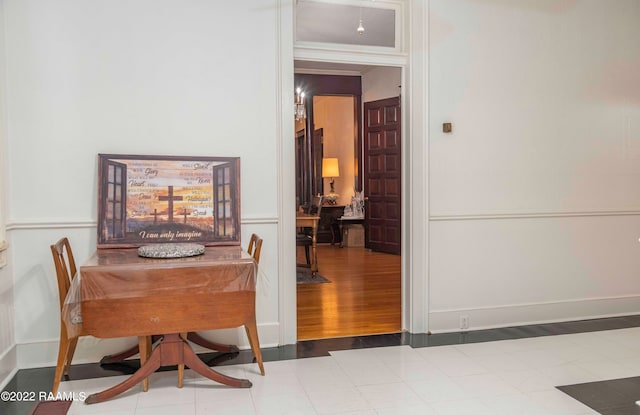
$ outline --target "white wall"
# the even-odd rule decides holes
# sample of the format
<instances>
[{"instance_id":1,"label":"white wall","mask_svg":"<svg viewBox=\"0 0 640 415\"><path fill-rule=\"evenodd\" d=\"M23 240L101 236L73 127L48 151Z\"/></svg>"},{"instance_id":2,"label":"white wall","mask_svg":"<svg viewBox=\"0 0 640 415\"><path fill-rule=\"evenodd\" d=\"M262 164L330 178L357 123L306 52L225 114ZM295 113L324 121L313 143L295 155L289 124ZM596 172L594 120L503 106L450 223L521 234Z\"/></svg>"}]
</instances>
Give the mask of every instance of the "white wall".
<instances>
[{"instance_id":1,"label":"white wall","mask_svg":"<svg viewBox=\"0 0 640 415\"><path fill-rule=\"evenodd\" d=\"M15 320L14 319L13 281L11 277L10 265L0 269L0 391L11 378L17 369L17 358L14 329Z\"/></svg>"},{"instance_id":2,"label":"white wall","mask_svg":"<svg viewBox=\"0 0 640 415\"><path fill-rule=\"evenodd\" d=\"M354 194L355 181L354 177L355 171L355 131L354 126L355 112L354 114L355 104L353 96L314 96L313 108L315 129L323 128L323 155L327 158L338 158L340 176L334 179L334 189L339 196L336 201L336 205L347 205L351 203L351 198ZM330 189L329 178L324 178L324 194L328 194Z\"/></svg>"},{"instance_id":3,"label":"white wall","mask_svg":"<svg viewBox=\"0 0 640 415\"><path fill-rule=\"evenodd\" d=\"M0 391L11 378L17 369L17 357L14 328L15 324L14 313L14 309L13 280L11 276L11 266L9 265L0 269Z\"/></svg>"},{"instance_id":4,"label":"white wall","mask_svg":"<svg viewBox=\"0 0 640 415\"><path fill-rule=\"evenodd\" d=\"M200 1L142 0L131 2L64 0L6 0L5 8L7 80L6 103L9 177L7 218L12 241L16 336L20 367L54 363L59 329L57 295L49 245L64 234L70 236L78 262L83 263L94 249L97 190L97 153L232 156L241 157L243 247L253 231L264 237L257 301L257 315L262 346L278 344L278 165L274 161L279 151L277 134L278 104L277 77L278 68L277 1L207 2ZM97 360L105 350L118 350L120 341L87 339L94 349L78 347L78 361ZM232 330L224 335L245 346L243 330Z\"/></svg>"},{"instance_id":5,"label":"white wall","mask_svg":"<svg viewBox=\"0 0 640 415\"><path fill-rule=\"evenodd\" d=\"M439 332L458 328L460 314L470 316L471 328L640 312L640 254L640 76L640 3L635 0L600 1L476 0L431 0L429 21L430 193L430 330ZM453 134L442 134L442 122L453 122Z\"/></svg>"},{"instance_id":6,"label":"white wall","mask_svg":"<svg viewBox=\"0 0 640 415\"><path fill-rule=\"evenodd\" d=\"M401 69L396 67L375 67L362 73L362 102L364 103L389 98L396 97L401 94Z\"/></svg>"},{"instance_id":7,"label":"white wall","mask_svg":"<svg viewBox=\"0 0 640 415\"><path fill-rule=\"evenodd\" d=\"M5 227L6 194L5 190L8 170L5 163L5 158L7 145L6 140L7 123L5 117L4 104L6 85L3 81L5 72L4 45L4 4L0 1L0 389L1 391L17 369L17 358L14 329L15 322L14 315L13 281L10 268L7 264L8 250L3 250L2 242L6 240Z\"/></svg>"}]
</instances>

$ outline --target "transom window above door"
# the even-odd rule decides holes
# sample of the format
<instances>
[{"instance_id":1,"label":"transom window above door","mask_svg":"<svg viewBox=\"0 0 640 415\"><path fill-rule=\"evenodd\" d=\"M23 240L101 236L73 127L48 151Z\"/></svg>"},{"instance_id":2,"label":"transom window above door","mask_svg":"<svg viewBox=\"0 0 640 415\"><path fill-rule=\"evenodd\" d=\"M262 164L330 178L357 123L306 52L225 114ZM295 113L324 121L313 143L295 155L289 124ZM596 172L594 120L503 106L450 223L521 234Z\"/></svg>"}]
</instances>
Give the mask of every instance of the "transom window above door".
<instances>
[{"instance_id":1,"label":"transom window above door","mask_svg":"<svg viewBox=\"0 0 640 415\"><path fill-rule=\"evenodd\" d=\"M329 45L358 46L389 48L399 51L400 4L378 3L370 0L337 2L329 0L298 0L296 7L296 43L300 45L308 43Z\"/></svg>"}]
</instances>

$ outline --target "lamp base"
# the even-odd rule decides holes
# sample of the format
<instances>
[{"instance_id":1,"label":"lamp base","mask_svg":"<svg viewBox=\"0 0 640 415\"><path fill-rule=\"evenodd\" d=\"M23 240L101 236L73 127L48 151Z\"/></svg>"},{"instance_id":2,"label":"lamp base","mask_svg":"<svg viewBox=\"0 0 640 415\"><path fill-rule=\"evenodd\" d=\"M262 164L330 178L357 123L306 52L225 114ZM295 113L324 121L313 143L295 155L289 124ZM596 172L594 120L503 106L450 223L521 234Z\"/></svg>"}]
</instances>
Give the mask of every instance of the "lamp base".
<instances>
[{"instance_id":1,"label":"lamp base","mask_svg":"<svg viewBox=\"0 0 640 415\"><path fill-rule=\"evenodd\" d=\"M334 180L332 177L329 183L330 183L330 193L328 194L335 194L334 184Z\"/></svg>"},{"instance_id":2,"label":"lamp base","mask_svg":"<svg viewBox=\"0 0 640 415\"><path fill-rule=\"evenodd\" d=\"M335 205L336 203L336 201L339 196L337 193L333 192L332 192L323 197L324 202L329 205Z\"/></svg>"}]
</instances>

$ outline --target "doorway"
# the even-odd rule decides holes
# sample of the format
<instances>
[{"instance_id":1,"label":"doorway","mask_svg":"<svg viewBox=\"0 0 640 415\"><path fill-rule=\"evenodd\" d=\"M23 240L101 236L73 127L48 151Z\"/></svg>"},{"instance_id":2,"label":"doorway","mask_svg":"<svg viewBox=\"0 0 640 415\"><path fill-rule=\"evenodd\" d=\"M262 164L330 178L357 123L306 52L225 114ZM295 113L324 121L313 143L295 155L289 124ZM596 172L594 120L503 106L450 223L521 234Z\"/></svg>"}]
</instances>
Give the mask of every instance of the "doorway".
<instances>
[{"instance_id":1,"label":"doorway","mask_svg":"<svg viewBox=\"0 0 640 415\"><path fill-rule=\"evenodd\" d=\"M368 194L363 175L368 165L362 133L365 120L362 110L363 99L376 100L382 96L387 98L395 93L395 100L399 103L400 68L368 68L369 75L295 75L296 85L304 90L307 104L307 120L296 123L296 160L318 159L318 152L322 153L320 158L338 158L340 165L339 177L331 178L335 183L335 190L338 195L335 205L324 205L321 211L317 250L319 274L331 282L297 284L297 340L303 340L400 332L402 328L402 260L399 250L399 236L393 241L398 243L397 254L390 254L366 247L365 232L369 220L348 226L348 232L341 232L345 227L340 220L356 191ZM324 194L328 192L328 178L321 178L321 172L317 170L297 173L295 183L301 183L303 175L313 188ZM307 140L312 156L301 155L303 129L309 132L323 129L322 143L314 143L310 136ZM304 262L304 251L299 247L296 254L298 264ZM357 86L352 94L345 85L354 82ZM299 203L312 195L297 195ZM384 88L380 87L380 78L389 80ZM397 193L397 203L399 207L401 195ZM316 179L319 174L321 181L316 187ZM350 125L344 126L345 120L351 120ZM401 219L398 209L397 225ZM401 171L398 158L396 168ZM336 238L336 228L341 230ZM400 139L399 130L395 138ZM384 138L384 132L377 135Z\"/></svg>"},{"instance_id":2,"label":"doorway","mask_svg":"<svg viewBox=\"0 0 640 415\"><path fill-rule=\"evenodd\" d=\"M281 92L286 99L282 101L282 109L279 122L285 134L280 136L282 168L278 171L281 176L282 197L279 202L283 207L278 228L281 232L280 245L284 247L278 267L279 271L278 331L280 344L294 344L297 340L296 301L296 282L290 275L295 272L295 265L289 256L295 256L294 232L295 228L295 209L293 144L289 140L294 136L288 104L295 101L294 73L330 73L336 75L349 75L360 74L372 67L382 69L392 67L401 71L401 82L394 83L395 88L402 85L403 164L402 197L402 329L412 333L426 333L429 327L429 215L428 174L429 166L428 149L430 121L428 99L429 81L429 42L424 33L428 33L429 9L424 1L407 2L400 0L370 3L376 7L394 10L395 22L389 25L367 24L369 33L376 28L394 27L394 47L353 46L353 42L347 44L339 39L324 39L313 37L302 39L299 31L318 27L337 34L336 24L317 24L318 13L310 13L307 20L302 19L297 6L311 2L298 2L291 17L291 9L282 8L282 34L279 44L283 53L280 59L280 82L284 88ZM349 11L332 1L317 0L340 8L341 15ZM327 41L331 42L332 49L327 48ZM293 57L287 52L293 47ZM329 17L338 15L334 10ZM384 82L390 77L380 77ZM397 91L387 96L399 95ZM288 33L294 33L293 39Z\"/></svg>"}]
</instances>

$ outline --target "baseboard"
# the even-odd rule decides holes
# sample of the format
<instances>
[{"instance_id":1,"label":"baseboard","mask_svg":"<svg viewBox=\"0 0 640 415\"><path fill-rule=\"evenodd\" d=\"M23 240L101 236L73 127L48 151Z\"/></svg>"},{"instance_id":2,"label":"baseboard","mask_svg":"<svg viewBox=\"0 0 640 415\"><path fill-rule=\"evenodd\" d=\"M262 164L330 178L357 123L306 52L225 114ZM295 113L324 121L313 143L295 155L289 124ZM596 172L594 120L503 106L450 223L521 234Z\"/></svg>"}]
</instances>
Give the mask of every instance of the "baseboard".
<instances>
[{"instance_id":1,"label":"baseboard","mask_svg":"<svg viewBox=\"0 0 640 415\"><path fill-rule=\"evenodd\" d=\"M137 338L100 339L89 336L84 336L79 339L73 361L74 364L88 363L94 363L99 361L103 356L119 352L137 344ZM17 345L18 353L18 365L19 369L25 369L56 366L59 341L56 339L25 343L21 343Z\"/></svg>"},{"instance_id":2,"label":"baseboard","mask_svg":"<svg viewBox=\"0 0 640 415\"><path fill-rule=\"evenodd\" d=\"M505 305L500 306L444 310L433 310L429 312L429 332L436 333L458 332L462 330L477 330L549 323L624 316L640 313L640 294L631 296L604 298L594 298L553 302ZM468 328L461 327L461 317L466 317Z\"/></svg>"},{"instance_id":3,"label":"baseboard","mask_svg":"<svg viewBox=\"0 0 640 415\"><path fill-rule=\"evenodd\" d=\"M123 351L137 344L137 338L100 339L90 336L84 336L79 339L72 364L91 363L99 362L103 356ZM58 339L35 342L17 344L17 368L23 369L56 366L58 347ZM236 344L241 350L250 348L244 328L235 328L222 330L199 332L204 337L210 340L225 344ZM258 326L260 343L261 348L274 347L278 345L279 323L266 323ZM196 353L206 352L210 350L197 346L192 347Z\"/></svg>"},{"instance_id":4,"label":"baseboard","mask_svg":"<svg viewBox=\"0 0 640 415\"><path fill-rule=\"evenodd\" d=\"M3 390L13 377L18 370L17 359L17 349L15 345L14 345L3 353L0 357L0 390Z\"/></svg>"}]
</instances>

